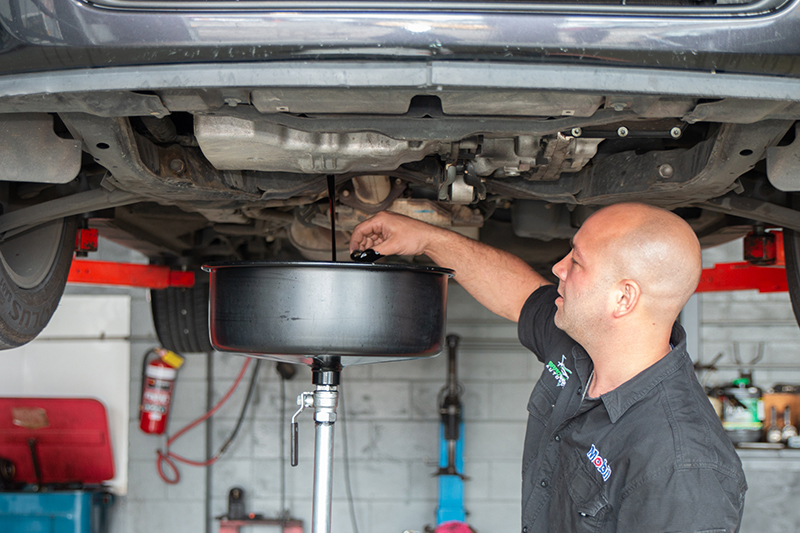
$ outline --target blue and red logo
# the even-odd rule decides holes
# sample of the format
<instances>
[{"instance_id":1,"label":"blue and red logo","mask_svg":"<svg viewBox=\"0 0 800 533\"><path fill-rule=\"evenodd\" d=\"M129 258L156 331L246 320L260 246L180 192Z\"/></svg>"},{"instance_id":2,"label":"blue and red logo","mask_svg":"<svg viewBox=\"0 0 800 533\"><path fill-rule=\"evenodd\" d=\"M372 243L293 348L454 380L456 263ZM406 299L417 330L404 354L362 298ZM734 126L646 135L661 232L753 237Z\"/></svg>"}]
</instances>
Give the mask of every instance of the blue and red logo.
<instances>
[{"instance_id":1,"label":"blue and red logo","mask_svg":"<svg viewBox=\"0 0 800 533\"><path fill-rule=\"evenodd\" d=\"M592 444L587 456L598 471L602 476L604 482L608 480L612 472L607 460L607 459L601 457L599 452L594 444Z\"/></svg>"}]
</instances>

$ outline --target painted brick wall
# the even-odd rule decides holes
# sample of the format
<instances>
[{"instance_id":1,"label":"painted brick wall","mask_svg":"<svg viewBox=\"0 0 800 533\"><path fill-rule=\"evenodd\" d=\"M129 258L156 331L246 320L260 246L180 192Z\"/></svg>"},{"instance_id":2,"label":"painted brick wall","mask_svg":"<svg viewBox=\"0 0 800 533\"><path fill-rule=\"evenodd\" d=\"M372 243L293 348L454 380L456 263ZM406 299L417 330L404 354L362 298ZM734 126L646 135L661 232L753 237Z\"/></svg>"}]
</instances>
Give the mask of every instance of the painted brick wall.
<instances>
[{"instance_id":1,"label":"painted brick wall","mask_svg":"<svg viewBox=\"0 0 800 533\"><path fill-rule=\"evenodd\" d=\"M717 365L720 369L700 377L709 384L723 384L738 376L740 368L752 369L754 382L765 390L777 383L800 383L800 330L794 318L787 293L759 294L754 290L722 293L707 293L700 296L700 361L707 364L719 353L723 354ZM747 495L742 528L742 533L775 533L800 530L800 510L796 504L800 495L800 450L768 451L740 450L749 487ZM711 267L716 263L742 261L742 242L737 241L704 252L704 267ZM764 357L754 365L737 365L735 355L737 348L741 363L749 363L759 354L759 345Z\"/></svg>"}]
</instances>

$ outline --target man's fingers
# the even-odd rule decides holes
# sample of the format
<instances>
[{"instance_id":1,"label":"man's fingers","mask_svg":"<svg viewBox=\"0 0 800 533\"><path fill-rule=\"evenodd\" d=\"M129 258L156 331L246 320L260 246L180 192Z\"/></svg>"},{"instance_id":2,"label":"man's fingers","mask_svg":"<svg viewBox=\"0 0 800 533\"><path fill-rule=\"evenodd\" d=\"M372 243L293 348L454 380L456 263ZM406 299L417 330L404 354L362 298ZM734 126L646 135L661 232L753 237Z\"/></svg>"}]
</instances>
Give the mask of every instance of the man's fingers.
<instances>
[{"instance_id":1,"label":"man's fingers","mask_svg":"<svg viewBox=\"0 0 800 533\"><path fill-rule=\"evenodd\" d=\"M351 252L357 250L362 249L360 250L366 249L368 242L371 242L372 231L368 224L371 221L366 221L355 228L351 236L350 247Z\"/></svg>"},{"instance_id":2,"label":"man's fingers","mask_svg":"<svg viewBox=\"0 0 800 533\"><path fill-rule=\"evenodd\" d=\"M365 250L373 247L385 241L387 237L383 233L383 226L374 220L370 219L356 226L351 237L350 246L351 252L357 250Z\"/></svg>"},{"instance_id":3,"label":"man's fingers","mask_svg":"<svg viewBox=\"0 0 800 533\"><path fill-rule=\"evenodd\" d=\"M383 255L390 255L416 253L413 246L409 247L408 239L404 235L404 228L408 227L408 219L399 215L390 214L382 212L356 226L351 237L350 246L350 251L372 249Z\"/></svg>"},{"instance_id":4,"label":"man's fingers","mask_svg":"<svg viewBox=\"0 0 800 533\"><path fill-rule=\"evenodd\" d=\"M360 249L365 250L370 249L374 247L376 243L373 237L369 237L363 241L362 242L362 248Z\"/></svg>"}]
</instances>

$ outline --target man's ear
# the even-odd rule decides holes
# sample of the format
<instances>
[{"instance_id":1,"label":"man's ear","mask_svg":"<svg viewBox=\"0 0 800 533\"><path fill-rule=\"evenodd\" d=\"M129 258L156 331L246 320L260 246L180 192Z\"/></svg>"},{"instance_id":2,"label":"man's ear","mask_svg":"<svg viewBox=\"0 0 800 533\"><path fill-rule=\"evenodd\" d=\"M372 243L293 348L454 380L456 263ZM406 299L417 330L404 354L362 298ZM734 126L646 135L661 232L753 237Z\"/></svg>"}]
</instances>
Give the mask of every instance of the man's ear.
<instances>
[{"instance_id":1,"label":"man's ear","mask_svg":"<svg viewBox=\"0 0 800 533\"><path fill-rule=\"evenodd\" d=\"M631 313L635 308L638 303L639 298L641 294L641 289L637 282L627 279L619 282L613 314L613 318L621 318Z\"/></svg>"}]
</instances>

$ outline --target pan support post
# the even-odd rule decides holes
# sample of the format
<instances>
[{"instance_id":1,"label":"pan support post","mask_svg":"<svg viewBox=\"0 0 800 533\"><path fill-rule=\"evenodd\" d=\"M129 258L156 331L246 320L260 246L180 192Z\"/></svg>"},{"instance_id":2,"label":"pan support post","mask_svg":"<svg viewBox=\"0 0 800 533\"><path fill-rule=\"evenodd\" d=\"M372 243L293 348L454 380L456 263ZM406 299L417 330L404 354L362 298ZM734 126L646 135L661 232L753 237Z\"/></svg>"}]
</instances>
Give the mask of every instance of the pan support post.
<instances>
[{"instance_id":1,"label":"pan support post","mask_svg":"<svg viewBox=\"0 0 800 533\"><path fill-rule=\"evenodd\" d=\"M312 520L312 533L329 533L331 520L332 482L333 466L334 426L337 415L336 410L338 402L338 387L329 385L317 385L314 395L315 418L315 455Z\"/></svg>"},{"instance_id":2,"label":"pan support post","mask_svg":"<svg viewBox=\"0 0 800 533\"><path fill-rule=\"evenodd\" d=\"M313 381L316 387L313 393L305 392L298 396L299 409L292 418L292 466L296 466L298 461L298 431L297 416L306 408L314 407L315 433L315 445L312 518L312 533L331 533L331 514L334 434L334 425L336 421L339 392L338 388L341 368L338 364L338 357L335 365L326 364L312 367Z\"/></svg>"}]
</instances>

